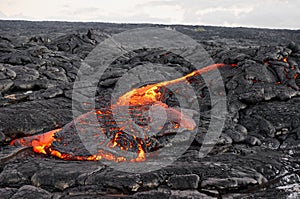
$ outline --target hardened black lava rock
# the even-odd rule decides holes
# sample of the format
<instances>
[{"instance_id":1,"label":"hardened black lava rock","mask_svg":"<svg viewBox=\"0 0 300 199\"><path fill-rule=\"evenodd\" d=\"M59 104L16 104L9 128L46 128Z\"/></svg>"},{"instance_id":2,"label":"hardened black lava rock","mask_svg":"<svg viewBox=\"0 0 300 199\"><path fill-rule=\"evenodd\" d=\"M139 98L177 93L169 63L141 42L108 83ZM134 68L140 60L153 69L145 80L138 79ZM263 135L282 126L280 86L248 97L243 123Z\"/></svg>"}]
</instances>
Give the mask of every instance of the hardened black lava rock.
<instances>
[{"instance_id":1,"label":"hardened black lava rock","mask_svg":"<svg viewBox=\"0 0 300 199\"><path fill-rule=\"evenodd\" d=\"M0 21L0 190L1 198L154 198L299 198L300 182L300 126L299 113L300 103L299 94L300 32L296 30L272 30L241 28L148 25L91 23L40 22ZM184 96L183 91L186 87L178 84L179 92L190 106L198 103L198 114L185 107L180 107L180 101L173 92L164 92L164 102L173 108L180 108L184 112L199 117L198 130L188 149L174 162L170 162L168 166L154 159L159 152L167 161L170 153L167 149L188 139L189 131L183 130L176 138L170 129L166 128L160 134L151 134L153 143L151 157L144 169L156 167L158 169L144 173L128 173L123 170L114 169L103 161L85 161L63 160L47 155L33 153L30 149L9 146L9 142L16 138L38 134L63 127L62 131L56 134L57 141L53 143L52 147L64 153L83 156L92 155L93 150L87 143L95 141L92 137L83 141L75 127L73 117L90 111L94 108L86 92L95 94L95 107L102 111L110 106L115 98L134 88L181 77L197 68L180 56L166 50L141 48L125 53L113 62L96 82L82 80L75 93L73 87L78 73L87 72L93 68L84 68L88 71L78 71L82 66L82 62L96 46L107 38L127 30L144 27L156 27L175 30L189 36L202 45L214 62L227 64L220 71L226 92L227 114L221 134L215 143L206 141L210 136L207 129L215 127L210 122L213 105L208 86L201 77L189 82L195 92L196 96ZM100 114L96 119L97 125L91 132L98 133L97 126L106 123L103 140L109 142L114 132L114 122ZM119 138L119 144L132 147L132 151L138 150L137 144L127 145L134 140L132 135L125 134ZM146 115L141 115L133 106L132 115L136 115L136 121L140 126L148 122ZM134 79L143 80L144 84L135 84ZM209 148L213 149L205 157L201 157ZM85 129L88 125L79 125L76 127ZM84 104L77 100L85 99ZM90 121L87 116L85 124ZM109 151L114 154L120 151Z\"/></svg>"}]
</instances>

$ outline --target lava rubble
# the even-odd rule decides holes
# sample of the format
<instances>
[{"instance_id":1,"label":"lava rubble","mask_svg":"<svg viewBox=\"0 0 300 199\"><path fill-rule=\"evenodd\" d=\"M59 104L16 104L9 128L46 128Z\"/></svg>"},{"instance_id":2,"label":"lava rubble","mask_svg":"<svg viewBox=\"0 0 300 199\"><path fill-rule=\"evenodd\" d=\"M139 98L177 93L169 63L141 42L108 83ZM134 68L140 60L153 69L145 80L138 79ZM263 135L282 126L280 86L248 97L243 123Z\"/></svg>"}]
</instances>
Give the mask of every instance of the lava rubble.
<instances>
[{"instance_id":1,"label":"lava rubble","mask_svg":"<svg viewBox=\"0 0 300 199\"><path fill-rule=\"evenodd\" d=\"M69 131L72 124L72 89L81 62L94 47L109 36L130 29L152 25L127 25L76 23L54 23L1 21L0 55L0 192L1 198L95 198L99 197L122 198L252 198L299 198L300 131L299 109L300 104L299 89L300 84L299 71L300 54L299 31L207 27L203 27L206 31L198 32L191 26L173 26L176 30L188 35L202 44L215 63L224 63L224 67L219 68L226 89L228 109L224 128L216 145L206 157L199 159L199 151L210 120L211 101L207 87L201 78L189 82L196 92L200 113L198 131L190 147L173 163L165 167L156 164L159 169L148 173L133 174L115 170L100 161L76 161L56 158L58 152L88 155L75 131ZM181 57L158 49L140 49L121 57L112 64L102 77L97 88L97 110L101 111L110 106L111 94L116 83L124 74L131 73L134 67L148 62L162 64L160 69L166 77L173 77L168 67L187 75L195 71L192 65ZM143 150L145 152L168 146L168 138L172 139L172 133L163 133L149 140L155 144L146 146L147 139L136 141L132 150L136 152ZM56 152L47 151L43 154L34 153L30 148L11 146L11 141L18 142L23 139L38 152L43 149L36 140L29 140L37 135L41 142L42 134L47 132L56 136L44 136L46 143L52 142ZM193 122L188 113L176 108L178 101L171 95L166 94L157 107L169 108L171 114L176 113L186 115L188 121ZM123 140L138 140L115 132L113 137L119 139L116 144L119 148L127 146ZM179 127L182 121L173 117L170 121L165 132L170 132ZM110 121L109 114L98 112L98 120ZM135 104L131 108L138 116L144 106L140 107ZM89 106L83 103L78 109L88 112ZM172 141L180 143L184 137ZM139 161L144 161L143 156L137 156ZM150 166L155 163L151 162L145 163ZM187 133L183 128L181 134Z\"/></svg>"}]
</instances>

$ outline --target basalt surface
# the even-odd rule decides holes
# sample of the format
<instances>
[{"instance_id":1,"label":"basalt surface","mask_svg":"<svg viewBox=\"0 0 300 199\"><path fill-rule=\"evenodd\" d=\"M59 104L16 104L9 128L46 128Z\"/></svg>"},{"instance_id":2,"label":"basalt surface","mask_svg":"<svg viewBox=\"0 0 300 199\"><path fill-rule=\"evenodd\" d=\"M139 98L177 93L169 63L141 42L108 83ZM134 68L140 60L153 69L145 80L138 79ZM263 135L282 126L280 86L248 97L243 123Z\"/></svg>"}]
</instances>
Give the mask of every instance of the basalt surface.
<instances>
[{"instance_id":1,"label":"basalt surface","mask_svg":"<svg viewBox=\"0 0 300 199\"><path fill-rule=\"evenodd\" d=\"M0 21L0 183L0 198L260 198L300 198L300 96L299 92L300 31L212 27L145 25L91 23L35 22ZM215 63L222 63L226 65L218 69L222 77L226 93L227 112L225 124L216 144L207 156L199 158L199 149L205 145L204 140L212 116L210 112L212 107L208 86L200 78L195 82L190 82L195 92L200 111L198 131L188 149L174 162L166 166L157 161L147 161L149 167L157 166L157 170L145 173L128 173L113 168L101 161L79 161L59 158L46 154L37 154L30 148L9 145L14 139L42 134L48 131L65 127L64 131L56 135L55 149L65 153L90 155L74 130L68 129L73 120L72 105L82 112L90 111L88 104L72 103L72 89L82 62L95 47L107 38L124 31L144 27L154 27L172 29L187 35L201 44ZM140 65L154 64L159 72L170 81L174 70L183 75L191 73L196 68L181 56L159 49L137 49L115 60L104 73L97 84L96 105L99 109L110 106L111 94L121 78L135 72ZM181 131L182 136L176 139L168 129L164 133L153 138L157 147L166 148L185 140L186 130ZM166 97L164 103L176 108L179 102L171 95ZM151 73L147 70L139 72L141 80ZM158 83L159 77L153 76L149 84ZM96 86L87 83L82 86L86 89ZM161 155L168 160L169 152Z\"/></svg>"}]
</instances>

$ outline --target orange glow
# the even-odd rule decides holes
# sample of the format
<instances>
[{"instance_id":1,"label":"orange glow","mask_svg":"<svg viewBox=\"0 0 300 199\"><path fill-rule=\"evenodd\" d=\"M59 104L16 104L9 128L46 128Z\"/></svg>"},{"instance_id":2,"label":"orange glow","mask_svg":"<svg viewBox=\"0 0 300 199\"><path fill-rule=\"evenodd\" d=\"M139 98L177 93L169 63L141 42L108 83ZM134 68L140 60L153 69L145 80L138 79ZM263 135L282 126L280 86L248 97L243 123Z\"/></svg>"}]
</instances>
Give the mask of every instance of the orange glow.
<instances>
[{"instance_id":1,"label":"orange glow","mask_svg":"<svg viewBox=\"0 0 300 199\"><path fill-rule=\"evenodd\" d=\"M54 137L55 133L60 131L62 129L57 129L44 133L45 134L36 135L34 136L17 139L11 142L10 145L16 145L33 147L33 150L38 153L40 153L47 154L45 150L44 150L45 148L50 146L51 144L55 139Z\"/></svg>"},{"instance_id":2,"label":"orange glow","mask_svg":"<svg viewBox=\"0 0 300 199\"><path fill-rule=\"evenodd\" d=\"M174 128L182 127L192 131L196 126L195 121L191 118L183 113L173 108L172 108L160 101L162 93L160 93L160 89L166 86L179 83L185 83L189 77L200 75L224 66L224 64L214 64L195 71L183 77L169 81L167 81L134 89L126 93L120 97L115 104L113 104L111 108L126 106L151 105L155 104L164 108L170 117L175 121ZM73 156L70 154L65 154L53 149L52 144L55 139L55 134L63 129L57 129L38 135L17 139L11 142L11 145L19 145L32 147L34 152L42 154L46 154L67 160L80 160L95 161L103 159L118 162L130 161L131 162L140 162L146 160L146 153L142 146L146 144L140 139L134 136L134 140L138 142L137 147L137 157L133 159L128 160L124 157L115 155L111 153L101 150L96 154L87 157ZM131 142L128 147L125 147L119 144L118 140L123 139L121 138L123 127L118 129L112 129L118 131L107 145L112 148L118 147L122 150L128 150L134 146ZM94 110L82 115L76 119L82 124L89 125L89 121L86 119L89 114L102 115L108 115L112 113L98 110ZM235 63L230 66L235 67Z\"/></svg>"},{"instance_id":3,"label":"orange glow","mask_svg":"<svg viewBox=\"0 0 300 199\"><path fill-rule=\"evenodd\" d=\"M31 143L34 151L38 153L46 154L48 153L44 150L52 145L51 144L55 139L54 137L55 133L61 131L61 129L56 129L40 135L39 134L38 139L33 139Z\"/></svg>"},{"instance_id":4,"label":"orange glow","mask_svg":"<svg viewBox=\"0 0 300 199\"><path fill-rule=\"evenodd\" d=\"M224 64L213 64L197 70L187 75L180 78L151 85L146 86L139 88L134 89L126 93L118 99L116 105L119 106L140 105L153 104L154 102L161 103L162 106L167 107L167 105L160 102L161 93L159 92L159 88L160 88L182 82L184 82L190 77L200 75L224 66L226 65Z\"/></svg>"},{"instance_id":5,"label":"orange glow","mask_svg":"<svg viewBox=\"0 0 300 199\"><path fill-rule=\"evenodd\" d=\"M131 162L141 162L146 160L146 156L144 150L143 150L141 145L139 143L138 148L138 157L135 159L131 160Z\"/></svg>"},{"instance_id":6,"label":"orange glow","mask_svg":"<svg viewBox=\"0 0 300 199\"><path fill-rule=\"evenodd\" d=\"M284 57L283 60L283 62L287 63L288 62L288 58L286 57Z\"/></svg>"}]
</instances>

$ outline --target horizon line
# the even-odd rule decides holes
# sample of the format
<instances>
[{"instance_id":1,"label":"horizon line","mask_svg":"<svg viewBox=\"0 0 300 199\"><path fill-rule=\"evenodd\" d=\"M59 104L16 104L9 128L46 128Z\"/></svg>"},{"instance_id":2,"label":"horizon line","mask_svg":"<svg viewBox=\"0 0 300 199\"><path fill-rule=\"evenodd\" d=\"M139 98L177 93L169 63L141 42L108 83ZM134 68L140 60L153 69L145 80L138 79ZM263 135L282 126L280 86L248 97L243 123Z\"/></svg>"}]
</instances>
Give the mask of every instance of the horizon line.
<instances>
[{"instance_id":1,"label":"horizon line","mask_svg":"<svg viewBox=\"0 0 300 199\"><path fill-rule=\"evenodd\" d=\"M271 27L250 26L236 25L231 26L223 25L203 24L198 24L184 23L180 24L174 23L165 23L145 22L124 22L104 21L100 21L76 20L72 20L52 19L24 19L4 18L0 18L0 21L6 21L27 22L54 22L75 23L90 23L117 24L138 25L151 25L172 26L189 26L194 27L192 26L201 27L214 27L235 28L243 28L256 29L277 30L286 30L299 31L300 29L300 28L291 28Z\"/></svg>"}]
</instances>

